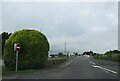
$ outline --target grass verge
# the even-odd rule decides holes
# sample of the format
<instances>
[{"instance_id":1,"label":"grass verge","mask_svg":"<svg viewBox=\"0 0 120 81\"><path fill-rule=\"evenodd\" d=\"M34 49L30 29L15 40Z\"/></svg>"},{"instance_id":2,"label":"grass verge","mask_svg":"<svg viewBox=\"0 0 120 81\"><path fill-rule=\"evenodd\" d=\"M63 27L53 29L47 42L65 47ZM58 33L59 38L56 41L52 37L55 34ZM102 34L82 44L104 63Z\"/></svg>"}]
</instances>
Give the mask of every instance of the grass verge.
<instances>
[{"instance_id":1,"label":"grass verge","mask_svg":"<svg viewBox=\"0 0 120 81\"><path fill-rule=\"evenodd\" d=\"M4 66L1 67L1 74L2 74L2 76L12 75L12 74L16 74L17 73L17 74L32 73L32 72L37 72L38 70L35 70L35 69L29 69L29 70L18 70L16 73L15 71L10 71ZM59 57L59 58L50 58L48 59L48 64L47 64L48 66L46 68L50 68L52 66L52 67L58 64L60 64L60 62L65 62L63 60L65 60L67 58ZM39 69L39 70L42 70L42 69ZM54 65L53 63L55 63ZM44 68L43 68L44 69Z\"/></svg>"}]
</instances>

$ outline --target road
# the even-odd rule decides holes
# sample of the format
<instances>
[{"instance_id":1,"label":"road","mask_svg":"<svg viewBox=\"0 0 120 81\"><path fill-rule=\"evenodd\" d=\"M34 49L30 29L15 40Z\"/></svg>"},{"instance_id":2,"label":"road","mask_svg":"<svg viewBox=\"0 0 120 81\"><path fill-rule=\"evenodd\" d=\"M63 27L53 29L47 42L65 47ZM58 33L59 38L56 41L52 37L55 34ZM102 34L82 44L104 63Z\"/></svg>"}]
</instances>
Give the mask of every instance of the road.
<instances>
[{"instance_id":1,"label":"road","mask_svg":"<svg viewBox=\"0 0 120 81\"><path fill-rule=\"evenodd\" d=\"M25 74L19 75L17 75L13 78L18 79L118 79L118 64L114 62L99 60L94 59L90 58L82 57L78 57L74 58L72 63L66 67L62 67L60 66L53 68L49 69L45 69L37 72Z\"/></svg>"}]
</instances>

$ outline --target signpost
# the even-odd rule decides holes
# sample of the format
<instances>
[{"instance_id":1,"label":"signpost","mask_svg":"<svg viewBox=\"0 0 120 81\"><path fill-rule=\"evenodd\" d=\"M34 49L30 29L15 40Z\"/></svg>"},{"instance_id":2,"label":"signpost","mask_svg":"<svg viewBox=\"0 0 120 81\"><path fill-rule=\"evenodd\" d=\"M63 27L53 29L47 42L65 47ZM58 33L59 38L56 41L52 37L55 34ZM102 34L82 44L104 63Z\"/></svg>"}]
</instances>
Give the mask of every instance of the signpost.
<instances>
[{"instance_id":1,"label":"signpost","mask_svg":"<svg viewBox=\"0 0 120 81\"><path fill-rule=\"evenodd\" d=\"M14 51L16 51L16 71L17 73L18 65L18 53L20 50L20 44L18 43L16 44L14 44Z\"/></svg>"},{"instance_id":2,"label":"signpost","mask_svg":"<svg viewBox=\"0 0 120 81\"><path fill-rule=\"evenodd\" d=\"M16 51L16 71L17 73L18 63L18 51Z\"/></svg>"}]
</instances>

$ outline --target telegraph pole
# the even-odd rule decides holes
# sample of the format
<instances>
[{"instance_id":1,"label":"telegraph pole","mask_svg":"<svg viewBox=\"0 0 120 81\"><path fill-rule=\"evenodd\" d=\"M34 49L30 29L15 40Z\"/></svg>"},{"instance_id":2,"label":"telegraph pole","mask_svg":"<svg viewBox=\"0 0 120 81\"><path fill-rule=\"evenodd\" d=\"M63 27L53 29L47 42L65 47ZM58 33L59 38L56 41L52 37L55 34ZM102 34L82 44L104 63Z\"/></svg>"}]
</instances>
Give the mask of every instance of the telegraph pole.
<instances>
[{"instance_id":1,"label":"telegraph pole","mask_svg":"<svg viewBox=\"0 0 120 81\"><path fill-rule=\"evenodd\" d=\"M41 27L41 31L42 33L42 29Z\"/></svg>"},{"instance_id":2,"label":"telegraph pole","mask_svg":"<svg viewBox=\"0 0 120 81\"><path fill-rule=\"evenodd\" d=\"M65 56L66 54L66 41L65 43Z\"/></svg>"}]
</instances>

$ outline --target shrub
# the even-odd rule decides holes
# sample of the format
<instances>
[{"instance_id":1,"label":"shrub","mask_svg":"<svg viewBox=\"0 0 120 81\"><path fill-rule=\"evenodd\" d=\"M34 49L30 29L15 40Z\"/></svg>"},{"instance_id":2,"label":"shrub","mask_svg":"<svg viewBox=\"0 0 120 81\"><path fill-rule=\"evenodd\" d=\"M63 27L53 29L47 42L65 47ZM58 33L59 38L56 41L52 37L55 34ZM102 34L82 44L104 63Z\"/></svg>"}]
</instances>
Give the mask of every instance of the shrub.
<instances>
[{"instance_id":1,"label":"shrub","mask_svg":"<svg viewBox=\"0 0 120 81\"><path fill-rule=\"evenodd\" d=\"M52 55L54 54L50 55L52 58L55 58L56 55Z\"/></svg>"},{"instance_id":2,"label":"shrub","mask_svg":"<svg viewBox=\"0 0 120 81\"><path fill-rule=\"evenodd\" d=\"M118 60L118 54L114 54L113 52L111 60L112 59L114 61L118 62L119 58Z\"/></svg>"},{"instance_id":3,"label":"shrub","mask_svg":"<svg viewBox=\"0 0 120 81\"><path fill-rule=\"evenodd\" d=\"M21 30L20 30L13 33L6 42L5 44L4 51L4 58L3 56L5 65L9 70L15 70L16 56L16 52L14 50L14 43L19 43L21 48L19 53L18 68L19 70L26 69L37 69L42 68L46 66L47 62L49 47L49 43L45 35L40 32L36 30L32 30L25 29Z\"/></svg>"},{"instance_id":4,"label":"shrub","mask_svg":"<svg viewBox=\"0 0 120 81\"><path fill-rule=\"evenodd\" d=\"M62 53L58 53L58 57L64 57L64 54Z\"/></svg>"}]
</instances>

